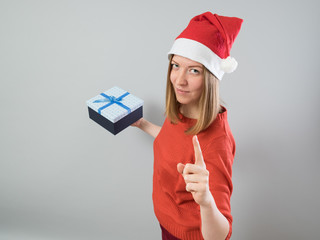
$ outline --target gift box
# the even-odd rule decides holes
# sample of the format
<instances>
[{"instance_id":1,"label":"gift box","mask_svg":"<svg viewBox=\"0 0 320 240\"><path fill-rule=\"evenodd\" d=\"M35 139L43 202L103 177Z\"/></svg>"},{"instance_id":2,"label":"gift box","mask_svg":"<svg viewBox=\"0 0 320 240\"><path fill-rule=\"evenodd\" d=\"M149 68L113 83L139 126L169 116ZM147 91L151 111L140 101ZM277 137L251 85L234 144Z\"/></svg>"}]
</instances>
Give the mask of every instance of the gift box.
<instances>
[{"instance_id":1,"label":"gift box","mask_svg":"<svg viewBox=\"0 0 320 240\"><path fill-rule=\"evenodd\" d=\"M143 100L140 99L126 91L116 86L90 99L86 102L88 107L89 117L94 121L115 135L123 130L138 120L143 116Z\"/></svg>"}]
</instances>

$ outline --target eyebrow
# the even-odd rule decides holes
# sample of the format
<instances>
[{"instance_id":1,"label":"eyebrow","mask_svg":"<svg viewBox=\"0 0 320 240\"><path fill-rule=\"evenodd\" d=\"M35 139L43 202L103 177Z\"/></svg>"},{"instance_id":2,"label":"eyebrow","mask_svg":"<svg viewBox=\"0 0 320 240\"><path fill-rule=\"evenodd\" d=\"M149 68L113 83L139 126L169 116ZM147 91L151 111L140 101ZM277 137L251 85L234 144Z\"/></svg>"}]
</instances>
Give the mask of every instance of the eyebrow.
<instances>
[{"instance_id":1,"label":"eyebrow","mask_svg":"<svg viewBox=\"0 0 320 240\"><path fill-rule=\"evenodd\" d=\"M191 65L193 66L188 66L189 68L192 67L196 67L203 68L203 66L201 65ZM181 65L179 63L173 60L171 60L171 62L175 63L179 65Z\"/></svg>"}]
</instances>

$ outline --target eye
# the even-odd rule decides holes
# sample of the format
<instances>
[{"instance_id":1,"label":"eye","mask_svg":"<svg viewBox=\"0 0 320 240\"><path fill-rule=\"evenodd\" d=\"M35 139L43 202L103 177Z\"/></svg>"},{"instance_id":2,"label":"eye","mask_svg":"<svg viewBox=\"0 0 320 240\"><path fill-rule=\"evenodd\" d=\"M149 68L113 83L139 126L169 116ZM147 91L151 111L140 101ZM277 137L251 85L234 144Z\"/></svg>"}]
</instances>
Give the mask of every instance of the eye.
<instances>
[{"instance_id":1,"label":"eye","mask_svg":"<svg viewBox=\"0 0 320 240\"><path fill-rule=\"evenodd\" d=\"M199 70L195 69L191 69L190 72L195 74L199 74L201 72Z\"/></svg>"},{"instance_id":2,"label":"eye","mask_svg":"<svg viewBox=\"0 0 320 240\"><path fill-rule=\"evenodd\" d=\"M178 68L179 66L179 65L175 63L171 63L173 69L174 68Z\"/></svg>"}]
</instances>

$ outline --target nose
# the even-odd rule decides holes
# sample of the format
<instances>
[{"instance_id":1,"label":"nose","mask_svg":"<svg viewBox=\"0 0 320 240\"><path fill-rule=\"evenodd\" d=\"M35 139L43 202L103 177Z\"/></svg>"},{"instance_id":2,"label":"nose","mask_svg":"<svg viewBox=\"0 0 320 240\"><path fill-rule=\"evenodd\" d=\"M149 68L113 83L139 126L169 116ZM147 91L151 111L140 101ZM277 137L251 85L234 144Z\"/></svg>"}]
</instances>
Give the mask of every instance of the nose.
<instances>
[{"instance_id":1,"label":"nose","mask_svg":"<svg viewBox=\"0 0 320 240\"><path fill-rule=\"evenodd\" d=\"M178 73L176 79L176 84L179 85L186 85L187 83L186 74L184 70L182 68Z\"/></svg>"}]
</instances>

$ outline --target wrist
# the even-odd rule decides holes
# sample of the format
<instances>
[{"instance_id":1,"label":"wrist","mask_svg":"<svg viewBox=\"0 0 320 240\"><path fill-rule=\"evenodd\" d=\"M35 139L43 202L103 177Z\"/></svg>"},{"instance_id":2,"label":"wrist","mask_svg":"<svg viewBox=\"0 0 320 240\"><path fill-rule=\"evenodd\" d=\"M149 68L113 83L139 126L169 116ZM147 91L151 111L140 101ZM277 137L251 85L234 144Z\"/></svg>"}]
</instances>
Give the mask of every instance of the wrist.
<instances>
[{"instance_id":1,"label":"wrist","mask_svg":"<svg viewBox=\"0 0 320 240\"><path fill-rule=\"evenodd\" d=\"M142 118L141 117L139 127L142 131L144 129L145 125L145 120L146 119Z\"/></svg>"},{"instance_id":2,"label":"wrist","mask_svg":"<svg viewBox=\"0 0 320 240\"><path fill-rule=\"evenodd\" d=\"M201 204L199 204L201 209L206 210L215 210L217 208L213 197L211 193L210 194L208 197L207 201L205 201Z\"/></svg>"}]
</instances>

